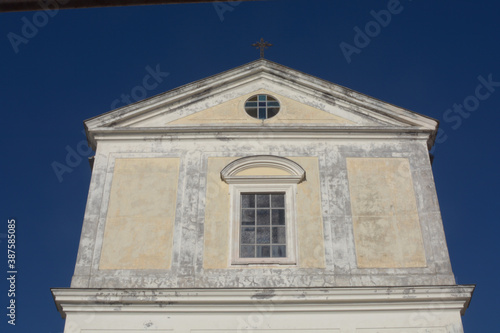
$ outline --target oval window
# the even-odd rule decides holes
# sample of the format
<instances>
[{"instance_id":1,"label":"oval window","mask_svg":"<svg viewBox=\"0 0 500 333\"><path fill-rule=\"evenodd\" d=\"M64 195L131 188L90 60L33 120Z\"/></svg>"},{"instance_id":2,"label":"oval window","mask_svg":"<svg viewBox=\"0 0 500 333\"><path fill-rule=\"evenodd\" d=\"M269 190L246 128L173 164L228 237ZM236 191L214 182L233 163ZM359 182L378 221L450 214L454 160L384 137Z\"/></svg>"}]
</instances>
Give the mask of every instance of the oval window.
<instances>
[{"instance_id":1,"label":"oval window","mask_svg":"<svg viewBox=\"0 0 500 333\"><path fill-rule=\"evenodd\" d=\"M249 98L245 103L245 110L247 114L254 118L261 119L266 119L274 117L278 113L280 109L280 105L278 101L273 97L269 95L261 94L263 95L255 95Z\"/></svg>"}]
</instances>

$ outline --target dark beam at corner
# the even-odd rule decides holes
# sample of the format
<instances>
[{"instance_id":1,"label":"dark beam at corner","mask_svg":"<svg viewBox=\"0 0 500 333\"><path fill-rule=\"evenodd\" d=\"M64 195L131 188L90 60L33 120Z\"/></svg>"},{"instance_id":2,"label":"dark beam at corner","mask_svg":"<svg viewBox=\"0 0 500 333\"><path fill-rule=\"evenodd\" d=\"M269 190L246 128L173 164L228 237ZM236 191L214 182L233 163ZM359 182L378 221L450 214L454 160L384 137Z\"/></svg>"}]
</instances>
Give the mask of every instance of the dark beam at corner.
<instances>
[{"instance_id":1,"label":"dark beam at corner","mask_svg":"<svg viewBox=\"0 0 500 333\"><path fill-rule=\"evenodd\" d=\"M168 4L196 3L221 2L221 0L0 0L0 12L29 11L33 11L58 8L60 9L83 8L101 7L124 6L149 5ZM241 0L244 1L258 1L256 0Z\"/></svg>"}]
</instances>

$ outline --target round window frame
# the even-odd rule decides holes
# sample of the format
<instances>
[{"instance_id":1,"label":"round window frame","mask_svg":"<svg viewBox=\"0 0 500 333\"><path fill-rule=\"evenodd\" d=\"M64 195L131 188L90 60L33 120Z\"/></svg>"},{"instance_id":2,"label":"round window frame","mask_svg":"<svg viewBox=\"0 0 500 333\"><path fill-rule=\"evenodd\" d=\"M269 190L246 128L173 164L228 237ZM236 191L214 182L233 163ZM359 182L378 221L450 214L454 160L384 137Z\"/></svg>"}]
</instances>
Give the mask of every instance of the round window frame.
<instances>
[{"instance_id":1,"label":"round window frame","mask_svg":"<svg viewBox=\"0 0 500 333\"><path fill-rule=\"evenodd\" d=\"M267 94L257 94L253 95L246 100L243 106L245 112L249 117L260 120L264 121L272 118L276 116L281 110L281 104L277 98L271 95ZM261 112L265 113L265 117L261 117ZM261 96L265 96L265 100L261 100ZM255 105L247 105L250 103L255 103ZM269 116L270 110L273 115ZM267 104L269 103L274 103L271 105ZM265 105L260 104L265 102Z\"/></svg>"}]
</instances>

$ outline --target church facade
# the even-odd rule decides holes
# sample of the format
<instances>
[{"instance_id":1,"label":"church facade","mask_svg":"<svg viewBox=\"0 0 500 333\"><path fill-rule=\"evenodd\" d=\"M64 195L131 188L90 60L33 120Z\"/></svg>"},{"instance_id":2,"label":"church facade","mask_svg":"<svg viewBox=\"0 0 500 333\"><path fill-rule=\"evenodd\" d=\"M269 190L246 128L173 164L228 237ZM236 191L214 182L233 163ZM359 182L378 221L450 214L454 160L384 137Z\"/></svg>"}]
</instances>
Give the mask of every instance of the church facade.
<instances>
[{"instance_id":1,"label":"church facade","mask_svg":"<svg viewBox=\"0 0 500 333\"><path fill-rule=\"evenodd\" d=\"M438 127L438 121L261 58L250 63L84 121L89 143L96 152L77 261L71 287L52 290L58 310L66 320L65 332L113 333L118 332L228 332L449 333L463 332L461 319L470 301L474 286L456 284L452 273L429 156Z\"/></svg>"}]
</instances>

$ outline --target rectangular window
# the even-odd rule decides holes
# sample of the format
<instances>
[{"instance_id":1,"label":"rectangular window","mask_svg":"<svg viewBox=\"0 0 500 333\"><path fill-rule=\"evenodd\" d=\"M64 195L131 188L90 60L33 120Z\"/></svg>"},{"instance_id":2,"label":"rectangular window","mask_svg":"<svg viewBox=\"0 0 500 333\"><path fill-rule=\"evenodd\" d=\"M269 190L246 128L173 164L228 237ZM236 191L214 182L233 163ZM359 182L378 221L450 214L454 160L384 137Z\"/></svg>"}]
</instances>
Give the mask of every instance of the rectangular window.
<instances>
[{"instance_id":1,"label":"rectangular window","mask_svg":"<svg viewBox=\"0 0 500 333\"><path fill-rule=\"evenodd\" d=\"M231 265L296 265L296 241L295 232L296 226L295 217L295 202L296 184L255 184L230 184L231 201L232 238L231 243Z\"/></svg>"},{"instance_id":2,"label":"rectangular window","mask_svg":"<svg viewBox=\"0 0 500 333\"><path fill-rule=\"evenodd\" d=\"M240 242L240 258L286 258L287 239L285 217L285 193L241 193Z\"/></svg>"}]
</instances>

